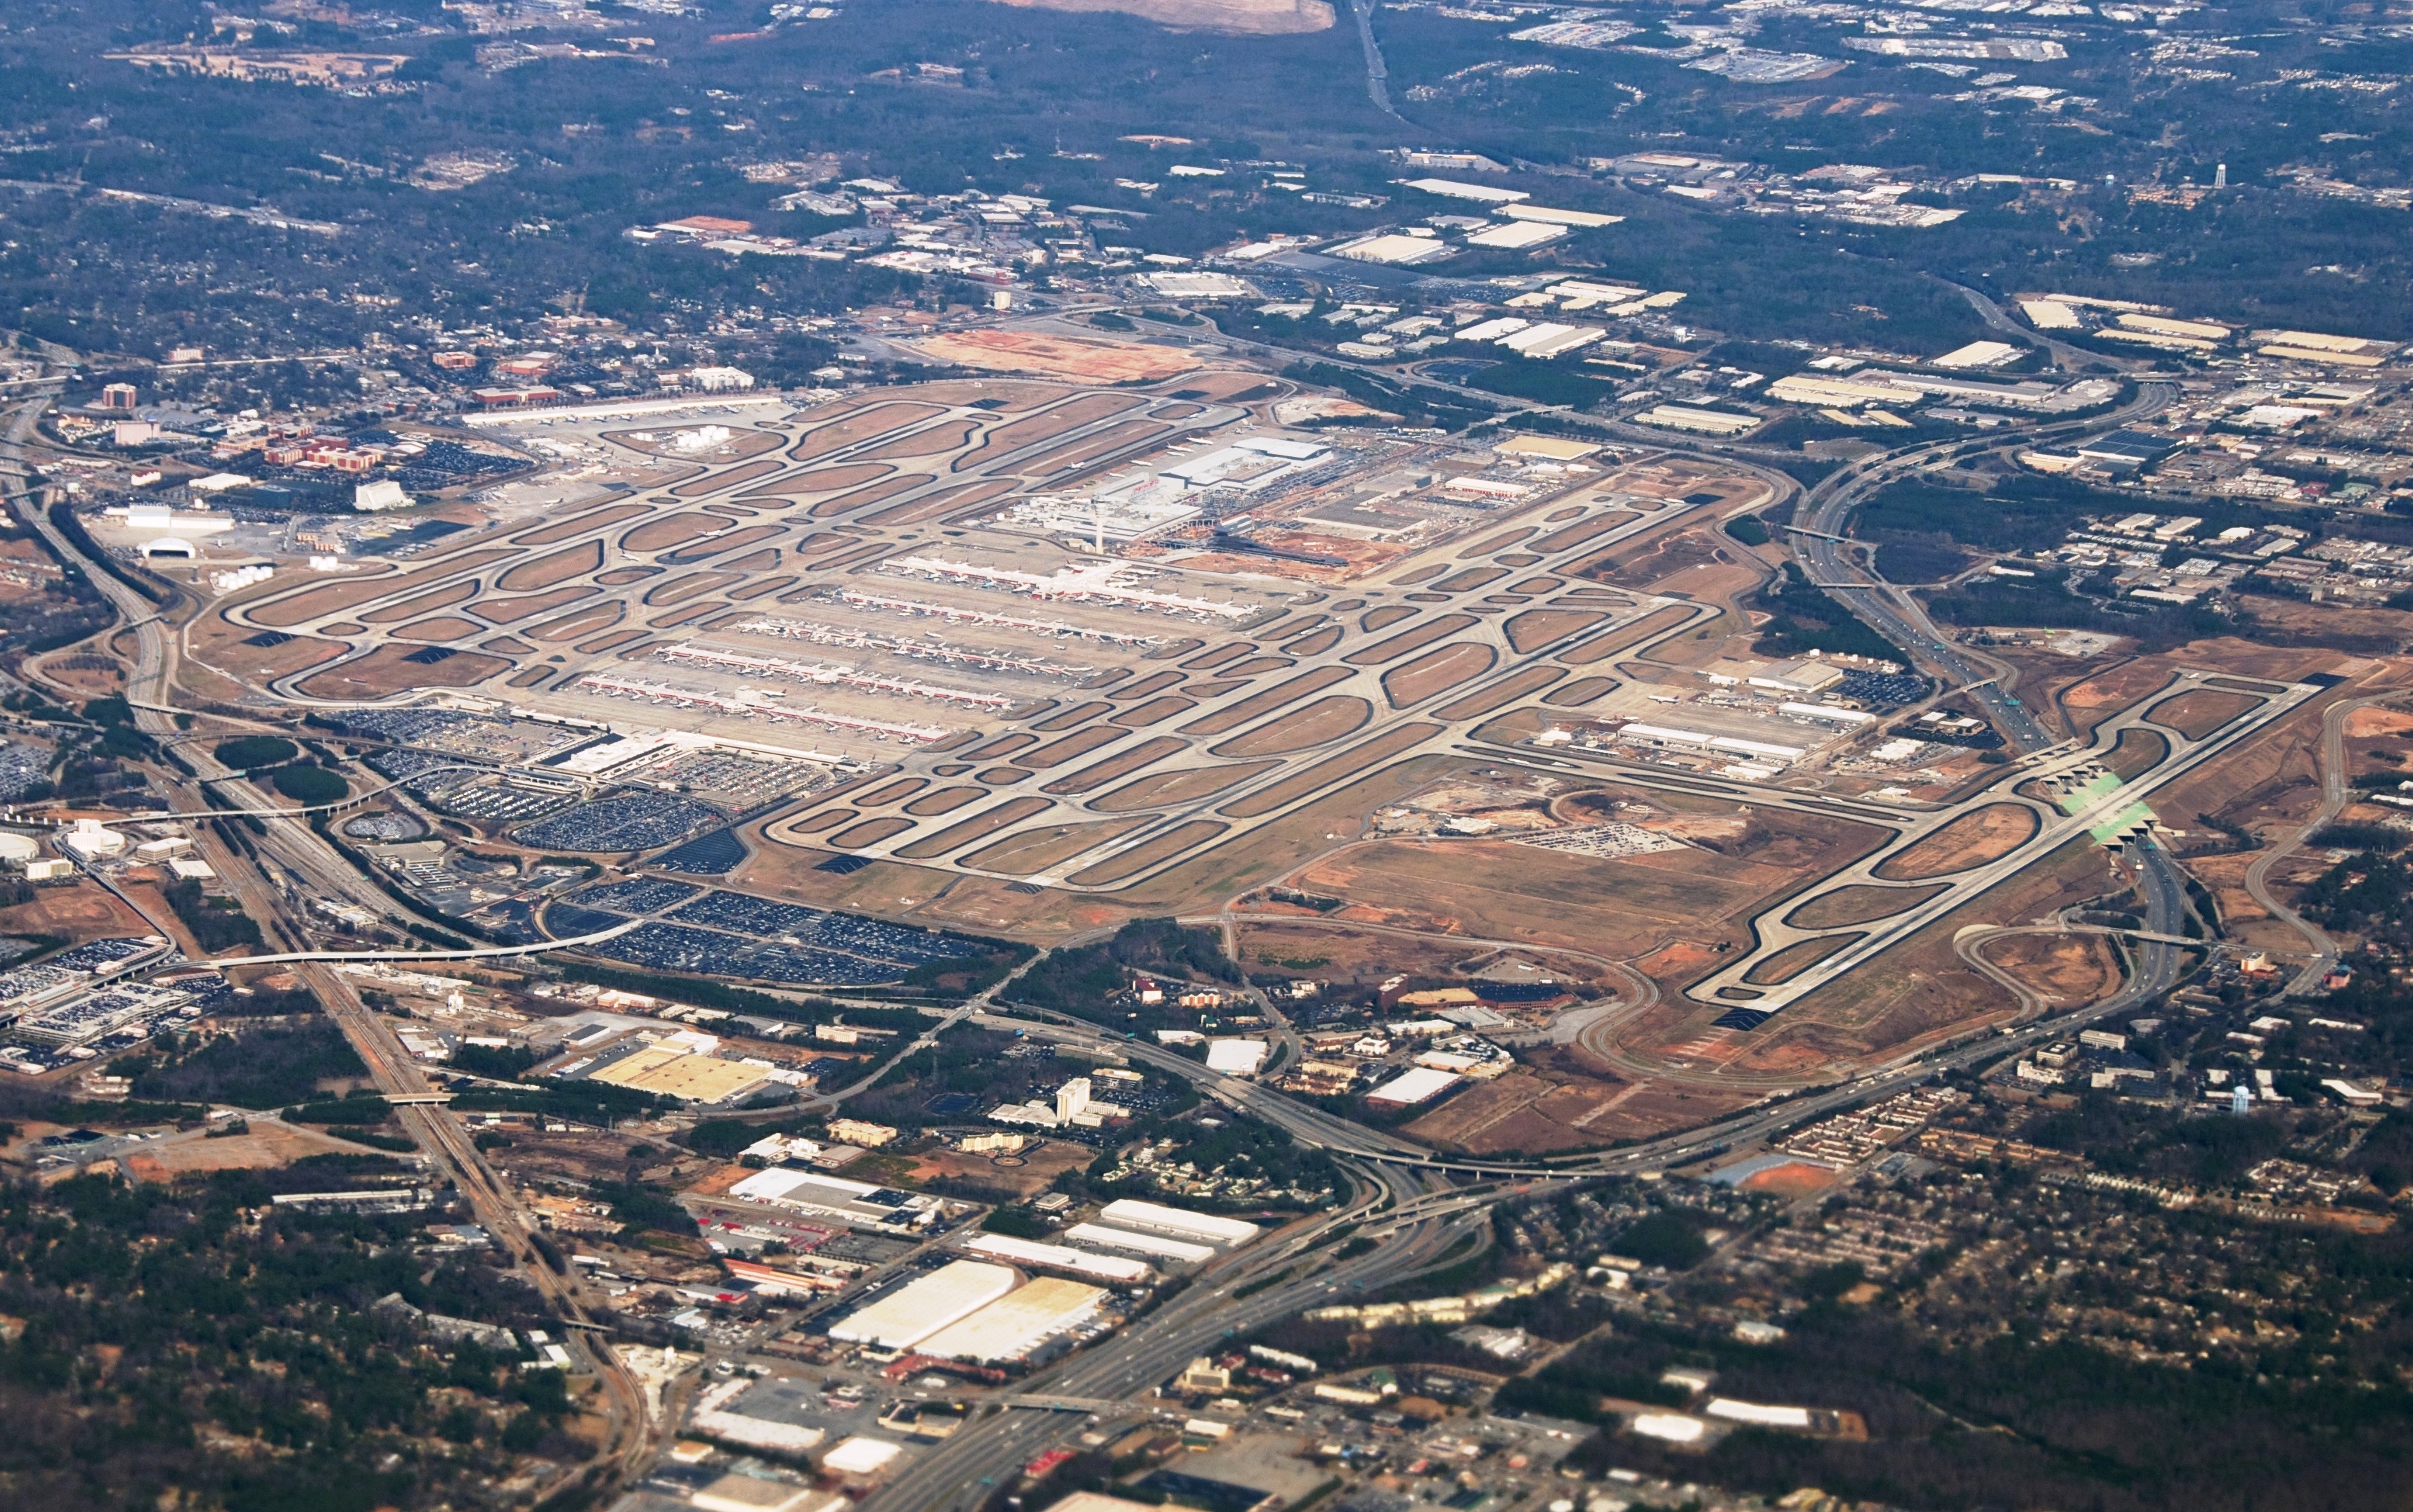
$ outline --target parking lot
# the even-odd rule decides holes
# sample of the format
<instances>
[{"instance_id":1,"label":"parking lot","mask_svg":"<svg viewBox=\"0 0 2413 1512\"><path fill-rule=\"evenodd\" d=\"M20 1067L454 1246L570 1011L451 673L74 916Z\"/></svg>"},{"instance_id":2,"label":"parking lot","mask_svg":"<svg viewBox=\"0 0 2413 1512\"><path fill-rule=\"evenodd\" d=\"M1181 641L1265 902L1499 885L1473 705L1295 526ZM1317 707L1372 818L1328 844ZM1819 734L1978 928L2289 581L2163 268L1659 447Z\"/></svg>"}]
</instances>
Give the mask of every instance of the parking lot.
<instances>
[{"instance_id":1,"label":"parking lot","mask_svg":"<svg viewBox=\"0 0 2413 1512\"><path fill-rule=\"evenodd\" d=\"M578 805L516 830L512 838L519 843L540 849L585 852L641 852L674 843L706 827L725 822L725 814L690 797L637 792Z\"/></svg>"}]
</instances>

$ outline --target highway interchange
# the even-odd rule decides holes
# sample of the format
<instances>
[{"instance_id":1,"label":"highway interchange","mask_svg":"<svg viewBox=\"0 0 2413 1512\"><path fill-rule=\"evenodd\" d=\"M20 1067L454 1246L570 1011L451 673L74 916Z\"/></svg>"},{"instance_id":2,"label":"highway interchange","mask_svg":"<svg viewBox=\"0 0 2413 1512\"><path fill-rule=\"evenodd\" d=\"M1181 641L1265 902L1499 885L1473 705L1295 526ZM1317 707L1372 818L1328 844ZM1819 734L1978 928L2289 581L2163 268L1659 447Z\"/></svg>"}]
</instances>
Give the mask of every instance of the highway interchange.
<instances>
[{"instance_id":1,"label":"highway interchange","mask_svg":"<svg viewBox=\"0 0 2413 1512\"><path fill-rule=\"evenodd\" d=\"M2110 999L2052 1012L2039 1001L2014 1028L1971 1035L1873 1069L1849 1082L1776 1096L1722 1123L1619 1149L1544 1161L1483 1161L1439 1156L1393 1135L1341 1119L1265 1085L1221 1075L1176 1053L1072 1020L1011 1008L1005 983L934 1022L922 1045L966 1021L1076 1044L1195 1082L1206 1095L1333 1153L1354 1186L1345 1203L1222 1262L1109 1340L1032 1376L986 1416L912 1464L868 1504L873 1512L970 1512L1016 1467L1064 1436L1080 1405L1137 1400L1203 1349L1346 1290L1379 1290L1486 1241L1488 1206L1506 1190L1606 1176L1689 1169L1822 1114L2005 1057L2097 1019L2130 1012L2171 987L2186 969L2184 882L2149 835L2133 844L2148 936L2129 943L2127 980ZM2002 668L1947 642L1910 600L1855 563L1843 540L1852 508L1888 480L2006 442L1999 430L1979 441L1907 449L1844 468L1799 497L1796 544L1805 567L1932 673L1979 701L2022 758L2000 789L2096 767L2123 731L2145 723L2152 699L2108 723L2085 749L2062 749L2017 696ZM599 1382L611 1433L585 1474L598 1487L642 1471L668 1425L648 1419L644 1392L615 1353L594 1340L595 1300L540 1253L533 1219L442 1105L418 1103L400 1111L411 1134L570 1326L571 1347ZM1843 973L2176 777L2255 734L2322 689L2303 685L2268 685L2262 704L2197 738L2165 727L2171 753L2137 782L2070 809L2043 798L2013 797L2039 814L2036 838L1853 948L1752 1001L1772 1009ZM383 916L394 904L308 829L303 812L261 806L244 810L259 823L255 861L195 826L208 857L275 940L309 897L351 899ZM197 741L179 741L171 715L177 642L150 602L89 561L91 581L115 603L137 642L127 692L144 732L176 745L199 779L174 802L195 819L215 812L200 786L239 781ZM1884 823L1899 839L1849 874L1857 879L1972 804L1947 811L1676 774L1630 763L1600 763L1621 781ZM324 952L300 949L260 957L297 965L391 1096L424 1096L427 1081ZM19 510L67 562L85 561L22 488L24 448L41 402L15 410L4 450ZM1760 948L1699 987L1738 986L1752 963L1805 936L1774 917L1762 922ZM1473 720L1457 720L1429 746L1525 761L1531 752L1473 743ZM2334 747L2345 704L2329 709L2326 819L2344 800ZM487 952L351 952L402 962ZM2150 383L2122 418L2166 404L2169 392ZM1344 1232L1380 1239L1366 1253L1338 1258ZM2080 427L2066 422L2021 430L2021 441ZM1769 498L1795 490L1770 474Z\"/></svg>"}]
</instances>

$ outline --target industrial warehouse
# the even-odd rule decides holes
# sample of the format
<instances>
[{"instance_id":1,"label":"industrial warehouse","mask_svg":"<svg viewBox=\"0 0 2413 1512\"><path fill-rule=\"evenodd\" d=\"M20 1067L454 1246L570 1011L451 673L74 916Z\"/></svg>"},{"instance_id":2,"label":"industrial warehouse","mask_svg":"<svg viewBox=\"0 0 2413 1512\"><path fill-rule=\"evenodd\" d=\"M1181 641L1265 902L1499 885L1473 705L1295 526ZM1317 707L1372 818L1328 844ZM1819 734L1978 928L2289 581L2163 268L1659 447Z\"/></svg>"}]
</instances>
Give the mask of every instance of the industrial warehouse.
<instances>
[{"instance_id":1,"label":"industrial warehouse","mask_svg":"<svg viewBox=\"0 0 2413 1512\"><path fill-rule=\"evenodd\" d=\"M1024 1364L1091 1331L1117 1310L1116 1291L1147 1287L1159 1279L1159 1264L1191 1267L1246 1245L1260 1234L1257 1224L1133 1199L1106 1203L1098 1223L1073 1223L1046 1242L988 1233L974 1234L957 1245L960 1254L887 1289L828 1325L827 1339L874 1352L985 1367ZM731 1188L730 1196L798 1207L825 1218L843 1217L862 1227L865 1205L881 1200L873 1188L841 1201L855 1183L785 1169L762 1172Z\"/></svg>"},{"instance_id":2,"label":"industrial warehouse","mask_svg":"<svg viewBox=\"0 0 2413 1512\"><path fill-rule=\"evenodd\" d=\"M982 1365L1025 1362L1047 1344L1097 1319L1109 1294L1103 1288L1052 1277L1022 1282L1010 1267L956 1259L909 1282L830 1326L830 1339L895 1354L909 1350L931 1358Z\"/></svg>"}]
</instances>

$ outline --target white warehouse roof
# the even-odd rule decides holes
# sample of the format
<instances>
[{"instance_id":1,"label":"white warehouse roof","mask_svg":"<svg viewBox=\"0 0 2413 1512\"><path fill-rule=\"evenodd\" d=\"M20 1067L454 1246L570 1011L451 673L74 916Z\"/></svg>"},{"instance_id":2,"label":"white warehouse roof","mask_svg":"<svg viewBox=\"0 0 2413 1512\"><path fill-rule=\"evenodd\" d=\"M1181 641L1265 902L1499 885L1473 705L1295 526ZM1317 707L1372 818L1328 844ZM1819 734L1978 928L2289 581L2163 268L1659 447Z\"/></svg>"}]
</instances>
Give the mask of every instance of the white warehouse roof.
<instances>
[{"instance_id":1,"label":"white warehouse roof","mask_svg":"<svg viewBox=\"0 0 2413 1512\"><path fill-rule=\"evenodd\" d=\"M1158 1235L1138 1233L1096 1223L1083 1223L1068 1228L1063 1237L1082 1243L1192 1264L1198 1264L1213 1257L1218 1252L1213 1246L1190 1242Z\"/></svg>"},{"instance_id":2,"label":"white warehouse roof","mask_svg":"<svg viewBox=\"0 0 2413 1512\"><path fill-rule=\"evenodd\" d=\"M1040 1279L919 1341L921 1353L976 1363L1022 1359L1046 1340L1092 1317L1107 1294L1101 1288L1065 1280Z\"/></svg>"},{"instance_id":3,"label":"white warehouse roof","mask_svg":"<svg viewBox=\"0 0 2413 1512\"><path fill-rule=\"evenodd\" d=\"M1424 1103L1462 1079L1456 1073L1422 1066L1408 1069L1390 1082L1368 1094L1369 1100L1404 1105Z\"/></svg>"},{"instance_id":4,"label":"white warehouse roof","mask_svg":"<svg viewBox=\"0 0 2413 1512\"><path fill-rule=\"evenodd\" d=\"M1100 1215L1108 1224L1225 1247L1243 1245L1259 1236L1257 1225L1237 1220L1193 1212L1134 1199L1120 1199L1106 1205Z\"/></svg>"},{"instance_id":5,"label":"white warehouse roof","mask_svg":"<svg viewBox=\"0 0 2413 1512\"><path fill-rule=\"evenodd\" d=\"M990 1259L1069 1270L1110 1282L1135 1282L1145 1281L1151 1272L1145 1262L1119 1256L1103 1255L1066 1246L1035 1242L1000 1235L982 1235L964 1245L967 1251Z\"/></svg>"},{"instance_id":6,"label":"white warehouse roof","mask_svg":"<svg viewBox=\"0 0 2413 1512\"><path fill-rule=\"evenodd\" d=\"M1268 1041L1251 1039L1219 1039L1208 1042L1206 1064L1211 1070L1230 1075L1254 1075L1266 1060L1270 1048Z\"/></svg>"},{"instance_id":7,"label":"white warehouse roof","mask_svg":"<svg viewBox=\"0 0 2413 1512\"><path fill-rule=\"evenodd\" d=\"M909 1348L1008 1296L1015 1287L1015 1276L1008 1267L958 1260L915 1281L850 1315L830 1328L829 1337L842 1342L869 1343L889 1349Z\"/></svg>"}]
</instances>

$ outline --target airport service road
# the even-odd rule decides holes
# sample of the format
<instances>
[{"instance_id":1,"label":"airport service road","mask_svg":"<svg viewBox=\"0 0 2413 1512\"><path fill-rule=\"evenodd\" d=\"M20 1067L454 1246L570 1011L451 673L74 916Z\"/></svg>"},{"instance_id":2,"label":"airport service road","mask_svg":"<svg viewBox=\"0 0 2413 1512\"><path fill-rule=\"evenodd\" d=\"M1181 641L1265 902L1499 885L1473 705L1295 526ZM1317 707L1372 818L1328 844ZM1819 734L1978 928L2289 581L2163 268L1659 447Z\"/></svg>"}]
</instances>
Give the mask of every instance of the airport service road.
<instances>
[{"instance_id":1,"label":"airport service road","mask_svg":"<svg viewBox=\"0 0 2413 1512\"><path fill-rule=\"evenodd\" d=\"M1195 571L1173 558L1073 558L1047 527L998 516L1013 501L1049 498L1131 458L1245 439L1260 422L1242 406L1140 390L1070 391L999 381L885 391L736 432L664 491L458 534L422 558L377 577L276 578L212 604L191 636L199 649L271 633L341 645L335 660L266 677L260 688L296 707L340 707L421 697L404 655L471 670L461 678L546 714L833 747L886 778L810 797L764 830L767 840L1070 891L1120 891L1249 837L1386 767L1454 749L1491 720L1590 705L1617 686L1604 665L1694 631L1724 610L1608 586L1577 571L1646 537L1782 498L1793 484L1724 465L1651 452L1605 467L1537 460L1432 511L1416 549L1370 568L1344 595L1256 570L1245 553L1215 553ZM1297 509L1351 508L1364 479L1442 496L1444 444L1375 438L1300 465ZM517 429L649 467L674 464L668 434L528 416ZM500 660L532 646L551 655L504 679Z\"/></svg>"},{"instance_id":2,"label":"airport service road","mask_svg":"<svg viewBox=\"0 0 2413 1512\"><path fill-rule=\"evenodd\" d=\"M2323 797L2316 812L2292 835L2264 852L2244 873L2243 885L2249 896L2273 917L2301 934L2312 948L2312 957L2287 987L2287 996L2302 996L2316 986L2338 958L2338 947L2325 931L2269 892L2268 878L2273 868L2302 849L2316 832L2335 819L2350 800L2343 742L2345 723L2356 710L2378 703L2378 699L2356 699L2339 702L2325 711L2319 758Z\"/></svg>"},{"instance_id":3,"label":"airport service road","mask_svg":"<svg viewBox=\"0 0 2413 1512\"><path fill-rule=\"evenodd\" d=\"M2144 803L2151 793L2258 734L2334 683L2282 684L2187 668L2121 713L2096 726L2087 748L2040 761L2008 766L1998 781L1971 797L1907 826L1883 847L1754 919L1754 948L1687 989L1695 1001L1736 1004L1733 1028L1754 1028L1761 1019L1869 962L2071 842L2090 836L2099 841L2139 831L2153 819ZM1939 890L1875 921L1814 927L1792 922L1807 906L1846 888L1900 892L1908 900L1926 889ZM1946 831L1982 813L2033 825L2027 838L1956 867L1912 853L1924 845L1929 858L1941 858L1956 838ZM2154 716L2188 695L2233 693L2258 700L2218 726L2194 735ZM2124 736L2133 734L2159 742L2165 751L2150 767L2122 781L2110 768ZM1773 973L1768 964L1784 952L1821 941L1843 941L1817 963L1773 985L1754 986Z\"/></svg>"}]
</instances>

